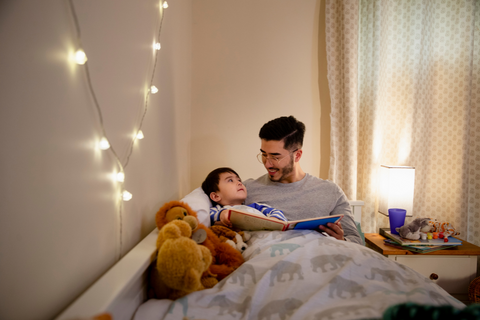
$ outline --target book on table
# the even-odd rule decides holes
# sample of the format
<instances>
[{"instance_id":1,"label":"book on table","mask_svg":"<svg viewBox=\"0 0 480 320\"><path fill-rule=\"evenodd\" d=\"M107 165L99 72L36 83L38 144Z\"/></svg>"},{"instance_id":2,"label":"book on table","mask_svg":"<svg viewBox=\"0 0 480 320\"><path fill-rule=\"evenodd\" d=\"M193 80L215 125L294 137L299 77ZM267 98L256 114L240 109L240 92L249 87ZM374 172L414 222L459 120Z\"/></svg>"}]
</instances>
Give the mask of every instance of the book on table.
<instances>
[{"instance_id":1,"label":"book on table","mask_svg":"<svg viewBox=\"0 0 480 320\"><path fill-rule=\"evenodd\" d=\"M321 225L325 225L328 223L338 223L343 217L343 215L336 215L291 221L284 221L274 218L267 217L261 214L257 214L235 209L226 209L229 219L233 226L239 229L247 231L257 231L266 230L275 231L298 230L315 230Z\"/></svg>"},{"instance_id":2,"label":"book on table","mask_svg":"<svg viewBox=\"0 0 480 320\"><path fill-rule=\"evenodd\" d=\"M447 242L443 239L433 239L421 240L423 239L416 240L412 240L403 238L396 234L392 234L389 229L383 229L382 235L396 242L402 246L416 246L414 247L423 246L455 246L462 245L462 241L453 237L449 237Z\"/></svg>"},{"instance_id":3,"label":"book on table","mask_svg":"<svg viewBox=\"0 0 480 320\"><path fill-rule=\"evenodd\" d=\"M399 249L412 251L413 252L420 253L424 253L433 252L439 250L449 249L450 248L457 247L457 245L452 245L448 246L442 245L441 246L437 245L422 245L418 246L412 245L401 245L395 241L391 239L385 239L384 242L385 245Z\"/></svg>"}]
</instances>

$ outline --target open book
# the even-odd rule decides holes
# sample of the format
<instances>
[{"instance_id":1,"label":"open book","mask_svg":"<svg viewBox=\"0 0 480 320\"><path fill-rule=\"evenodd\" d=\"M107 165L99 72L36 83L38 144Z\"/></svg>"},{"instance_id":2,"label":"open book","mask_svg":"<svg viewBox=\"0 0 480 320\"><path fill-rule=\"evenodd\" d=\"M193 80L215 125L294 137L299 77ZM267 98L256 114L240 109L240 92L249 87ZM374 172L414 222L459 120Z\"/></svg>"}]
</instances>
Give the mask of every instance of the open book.
<instances>
[{"instance_id":1,"label":"open book","mask_svg":"<svg viewBox=\"0 0 480 320\"><path fill-rule=\"evenodd\" d=\"M337 215L320 217L308 219L292 221L284 221L273 218L267 217L263 215L259 215L248 212L235 209L227 209L229 220L235 228L247 231L259 231L261 230L282 231L295 229L310 230L318 229L319 225L325 225L328 223L338 223L343 217L343 215Z\"/></svg>"}]
</instances>

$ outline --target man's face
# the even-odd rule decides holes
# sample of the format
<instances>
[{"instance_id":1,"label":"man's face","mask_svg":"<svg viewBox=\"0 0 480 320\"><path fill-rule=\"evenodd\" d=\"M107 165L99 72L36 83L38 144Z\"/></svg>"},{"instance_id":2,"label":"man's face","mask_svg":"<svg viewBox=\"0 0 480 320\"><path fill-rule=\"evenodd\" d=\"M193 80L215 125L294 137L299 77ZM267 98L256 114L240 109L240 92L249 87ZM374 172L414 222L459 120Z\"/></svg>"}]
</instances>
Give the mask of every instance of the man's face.
<instances>
[{"instance_id":1,"label":"man's face","mask_svg":"<svg viewBox=\"0 0 480 320\"><path fill-rule=\"evenodd\" d=\"M269 141L261 139L261 152L263 157L263 161L264 165L267 170L270 180L274 182L289 183L293 182L292 179L294 167L295 166L294 155L296 150L292 152L288 150L284 149L284 142L272 140Z\"/></svg>"}]
</instances>

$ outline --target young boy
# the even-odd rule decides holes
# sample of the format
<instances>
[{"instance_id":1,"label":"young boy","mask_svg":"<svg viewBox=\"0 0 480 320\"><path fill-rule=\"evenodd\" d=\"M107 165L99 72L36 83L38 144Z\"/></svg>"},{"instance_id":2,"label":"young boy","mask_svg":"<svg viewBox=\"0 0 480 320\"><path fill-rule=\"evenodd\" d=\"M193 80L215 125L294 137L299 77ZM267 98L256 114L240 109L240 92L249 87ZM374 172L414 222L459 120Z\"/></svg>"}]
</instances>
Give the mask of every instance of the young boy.
<instances>
[{"instance_id":1,"label":"young boy","mask_svg":"<svg viewBox=\"0 0 480 320\"><path fill-rule=\"evenodd\" d=\"M243 184L239 176L233 169L224 167L216 169L209 173L202 185L202 189L210 198L213 206L210 210L210 217L212 225L217 221L221 221L226 227L232 227L231 223L228 218L225 209L232 207L249 212L263 215L285 221L287 221L282 211L273 208L264 204L254 203L247 205L243 205L247 195L247 189Z\"/></svg>"}]
</instances>

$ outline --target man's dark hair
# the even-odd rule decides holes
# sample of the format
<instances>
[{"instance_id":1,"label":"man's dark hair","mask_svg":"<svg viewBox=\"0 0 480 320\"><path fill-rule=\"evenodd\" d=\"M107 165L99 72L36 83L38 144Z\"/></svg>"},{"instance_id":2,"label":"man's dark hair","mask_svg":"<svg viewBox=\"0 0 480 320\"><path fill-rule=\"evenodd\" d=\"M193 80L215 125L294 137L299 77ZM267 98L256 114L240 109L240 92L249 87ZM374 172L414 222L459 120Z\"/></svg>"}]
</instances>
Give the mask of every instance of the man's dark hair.
<instances>
[{"instance_id":1,"label":"man's dark hair","mask_svg":"<svg viewBox=\"0 0 480 320\"><path fill-rule=\"evenodd\" d=\"M278 141L284 140L284 148L288 150L296 148L298 149L303 146L303 142L305 131L305 125L292 116L286 117L285 115L284 117L280 117L270 121L264 124L259 133L259 137L264 140L269 141L271 140Z\"/></svg>"},{"instance_id":2,"label":"man's dark hair","mask_svg":"<svg viewBox=\"0 0 480 320\"><path fill-rule=\"evenodd\" d=\"M204 181L201 186L204 192L206 193L210 200L213 206L217 205L217 203L212 200L211 201L210 194L212 192L217 192L219 191L218 184L219 186L220 176L223 173L232 173L239 177L239 176L233 169L226 167L222 167L216 169L209 173Z\"/></svg>"}]
</instances>

